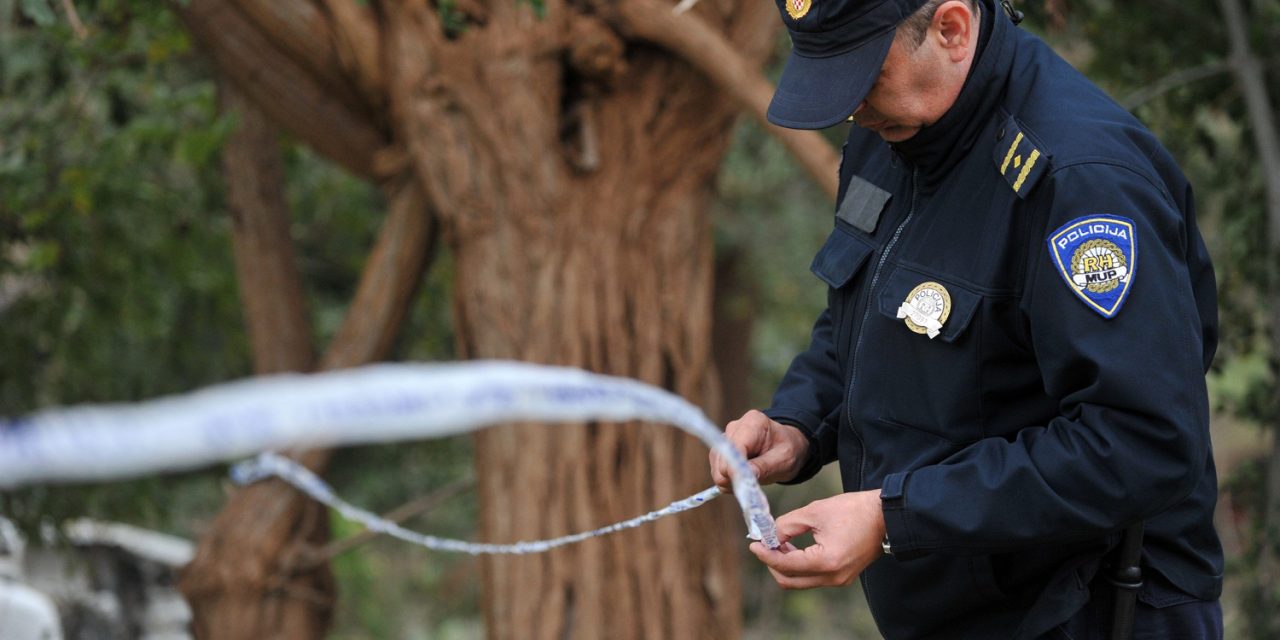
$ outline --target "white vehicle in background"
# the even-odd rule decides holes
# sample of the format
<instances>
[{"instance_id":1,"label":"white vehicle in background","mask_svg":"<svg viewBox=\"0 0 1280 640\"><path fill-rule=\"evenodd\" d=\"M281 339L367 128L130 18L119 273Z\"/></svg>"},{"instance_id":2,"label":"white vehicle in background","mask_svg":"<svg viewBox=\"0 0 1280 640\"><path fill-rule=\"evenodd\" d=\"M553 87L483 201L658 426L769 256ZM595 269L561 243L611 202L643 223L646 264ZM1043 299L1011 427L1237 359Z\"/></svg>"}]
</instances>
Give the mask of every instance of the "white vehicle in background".
<instances>
[{"instance_id":1,"label":"white vehicle in background","mask_svg":"<svg viewBox=\"0 0 1280 640\"><path fill-rule=\"evenodd\" d=\"M61 640L63 636L57 609L52 599L24 584L23 560L25 556L25 542L10 521L0 518L0 640Z\"/></svg>"},{"instance_id":2,"label":"white vehicle in background","mask_svg":"<svg viewBox=\"0 0 1280 640\"><path fill-rule=\"evenodd\" d=\"M52 532L46 532L44 545L28 544L11 522L0 516L0 640L189 640L190 609L174 586L176 571L191 560L194 546L187 540L127 525L86 520L71 521L62 527L66 542L52 545Z\"/></svg>"}]
</instances>

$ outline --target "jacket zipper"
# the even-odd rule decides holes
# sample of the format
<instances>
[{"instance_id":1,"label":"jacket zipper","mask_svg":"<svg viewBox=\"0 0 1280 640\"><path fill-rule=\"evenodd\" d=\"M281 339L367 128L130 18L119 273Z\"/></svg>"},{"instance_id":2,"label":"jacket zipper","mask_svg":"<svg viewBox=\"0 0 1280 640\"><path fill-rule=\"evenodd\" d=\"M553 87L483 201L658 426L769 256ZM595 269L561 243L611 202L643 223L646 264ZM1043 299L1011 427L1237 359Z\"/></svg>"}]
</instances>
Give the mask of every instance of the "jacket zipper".
<instances>
[{"instance_id":1,"label":"jacket zipper","mask_svg":"<svg viewBox=\"0 0 1280 640\"><path fill-rule=\"evenodd\" d=\"M858 370L857 365L866 323L870 317L875 299L875 289L887 260L898 242L904 229L914 216L917 197L917 170L913 167L911 177L911 194L908 214L898 226L879 259L868 288L867 301L862 321L858 328L858 333L851 361L850 381L845 399L845 411L849 426L859 444L858 489L863 490L865 460L865 442L861 434L854 426L852 411L852 395L856 383ZM860 580L865 596L870 594L869 581L865 570L860 575ZM869 609L878 628L882 628L874 607L870 605L870 600L868 596Z\"/></svg>"}]
</instances>

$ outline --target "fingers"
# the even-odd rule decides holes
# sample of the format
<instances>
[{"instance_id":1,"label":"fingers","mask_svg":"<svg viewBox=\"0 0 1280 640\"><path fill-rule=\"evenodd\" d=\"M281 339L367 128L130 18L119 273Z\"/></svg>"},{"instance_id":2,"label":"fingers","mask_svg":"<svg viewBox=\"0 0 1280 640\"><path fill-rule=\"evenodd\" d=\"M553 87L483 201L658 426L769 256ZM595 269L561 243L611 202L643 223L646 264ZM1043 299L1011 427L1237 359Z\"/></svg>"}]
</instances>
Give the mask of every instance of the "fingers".
<instances>
[{"instance_id":1,"label":"fingers","mask_svg":"<svg viewBox=\"0 0 1280 640\"><path fill-rule=\"evenodd\" d=\"M753 409L726 426L725 435L730 442L746 459L754 475L762 485L795 478L808 451L809 445L807 436L797 428L776 423L763 413ZM717 486L726 491L732 491L732 480L730 463L713 450L709 456L712 478Z\"/></svg>"},{"instance_id":2,"label":"fingers","mask_svg":"<svg viewBox=\"0 0 1280 640\"><path fill-rule=\"evenodd\" d=\"M804 506L789 513L785 513L773 521L773 525L777 530L779 539L783 541L789 540L798 535L803 535L817 528L809 512L809 506Z\"/></svg>"},{"instance_id":3,"label":"fingers","mask_svg":"<svg viewBox=\"0 0 1280 640\"><path fill-rule=\"evenodd\" d=\"M732 492L732 484L727 463L714 450L710 455L711 476L715 485L723 491L728 492Z\"/></svg>"},{"instance_id":4,"label":"fingers","mask_svg":"<svg viewBox=\"0 0 1280 640\"><path fill-rule=\"evenodd\" d=\"M790 577L804 577L825 574L829 572L825 564L827 555L824 548L820 545L812 545L802 549L792 546L790 551L776 550L771 550L758 543L753 543L750 548L757 557L775 574Z\"/></svg>"},{"instance_id":5,"label":"fingers","mask_svg":"<svg viewBox=\"0 0 1280 640\"><path fill-rule=\"evenodd\" d=\"M777 481L784 481L789 480L796 475L795 467L796 455L794 449L781 446L772 446L756 457L749 461L761 483L762 484L770 484Z\"/></svg>"},{"instance_id":6,"label":"fingers","mask_svg":"<svg viewBox=\"0 0 1280 640\"><path fill-rule=\"evenodd\" d=\"M760 411L756 410L749 410L739 419L731 422L726 426L725 435L732 442L749 458L760 453L767 447L770 431L773 421Z\"/></svg>"},{"instance_id":7,"label":"fingers","mask_svg":"<svg viewBox=\"0 0 1280 640\"><path fill-rule=\"evenodd\" d=\"M732 480L729 462L721 455L713 449L709 455L712 477L713 480L718 487L727 492L732 492ZM739 452L745 457L748 455L744 446L740 444L734 443ZM753 472L758 473L758 469L753 468Z\"/></svg>"},{"instance_id":8,"label":"fingers","mask_svg":"<svg viewBox=\"0 0 1280 640\"><path fill-rule=\"evenodd\" d=\"M814 502L777 519L775 524L779 540L788 541L806 532L813 532L813 545L798 550L789 543L778 550L770 550L757 543L751 546L751 550L768 568L780 586L790 589L799 589L850 584L868 566L882 556L880 545L884 530L877 491L847 493Z\"/></svg>"},{"instance_id":9,"label":"fingers","mask_svg":"<svg viewBox=\"0 0 1280 640\"><path fill-rule=\"evenodd\" d=\"M776 534L784 546L777 551L769 550L761 545L757 545L765 553L756 555L771 568L789 576L812 575L816 573L831 571L831 567L827 566L827 549L818 542L815 534L815 544L803 549L798 549L788 541L816 529L806 508L801 508L779 517L775 522Z\"/></svg>"},{"instance_id":10,"label":"fingers","mask_svg":"<svg viewBox=\"0 0 1280 640\"><path fill-rule=\"evenodd\" d=\"M800 550L791 545L789 550L770 550L757 542L751 544L750 549L754 555L764 563L779 586L785 589L805 589L821 587L844 586L852 583L857 574L840 568L824 547L818 544Z\"/></svg>"},{"instance_id":11,"label":"fingers","mask_svg":"<svg viewBox=\"0 0 1280 640\"><path fill-rule=\"evenodd\" d=\"M839 579L825 574L821 575L794 577L784 575L770 568L770 571L778 585L784 589L792 590L813 589L811 588L846 586L852 584L853 579Z\"/></svg>"},{"instance_id":12,"label":"fingers","mask_svg":"<svg viewBox=\"0 0 1280 640\"><path fill-rule=\"evenodd\" d=\"M751 410L737 420L731 422L726 426L725 435L737 450L747 459L756 477L760 477L766 469L761 464L751 462L752 458L767 450L769 439L769 431L772 421L760 411ZM727 492L733 490L729 462L713 450L709 456L712 478L715 485Z\"/></svg>"}]
</instances>

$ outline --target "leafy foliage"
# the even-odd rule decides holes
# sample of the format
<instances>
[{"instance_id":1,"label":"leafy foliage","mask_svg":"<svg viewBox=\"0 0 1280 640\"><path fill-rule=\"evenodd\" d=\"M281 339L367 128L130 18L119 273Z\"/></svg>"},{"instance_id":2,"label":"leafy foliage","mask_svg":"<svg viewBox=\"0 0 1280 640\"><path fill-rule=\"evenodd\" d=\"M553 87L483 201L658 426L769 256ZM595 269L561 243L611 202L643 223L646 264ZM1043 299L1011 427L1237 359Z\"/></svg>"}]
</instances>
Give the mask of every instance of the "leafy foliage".
<instances>
[{"instance_id":1,"label":"leafy foliage","mask_svg":"<svg viewBox=\"0 0 1280 640\"><path fill-rule=\"evenodd\" d=\"M253 371L238 298L220 163L221 146L237 122L218 114L213 74L164 2L76 3L91 31L82 41L39 0L18 5L0 0L0 255L0 415L15 415L47 406L141 400L249 375ZM325 345L341 324L387 203L377 188L342 173L287 139L282 145L299 259L310 300L316 344ZM0 494L0 513L29 529L75 516L119 520L194 537L223 501L222 468L199 473L84 487L36 487ZM461 588L456 559L416 557L406 564L400 545L374 543L340 556L335 567L347 593L337 634L359 637L389 637L378 624L398 625L404 601L427 600L446 578L457 599L434 597L454 608L425 607L423 633L437 638L444 628L469 628L478 610L476 588ZM332 479L341 492L360 504L387 509L469 471L469 441L456 440L340 452ZM447 290L453 271L446 255L438 261L412 310L397 353L414 360L446 359L453 353ZM431 518L431 530L466 538L476 522L473 504L462 496Z\"/></svg>"},{"instance_id":2,"label":"leafy foliage","mask_svg":"<svg viewBox=\"0 0 1280 640\"><path fill-rule=\"evenodd\" d=\"M7 414L56 403L137 399L178 391L246 372L225 217L216 214L222 204L216 153L232 122L215 118L213 85L203 70L191 64L189 45L168 11L135 12L120 6L104 8L97 19L116 28L79 42L64 27L39 28L11 22L0 37L4 52L0 81L7 99L0 103L0 231L3 235L0 270L6 292L0 341L0 369L7 373L0 387L0 405ZM156 376L156 363L170 363L169 375Z\"/></svg>"},{"instance_id":3,"label":"leafy foliage","mask_svg":"<svg viewBox=\"0 0 1280 640\"><path fill-rule=\"evenodd\" d=\"M93 35L79 41L63 23L51 22L47 3L26 1L19 12L9 3L0 4L0 147L0 413L9 415L57 404L134 400L182 391L249 371L231 262L216 153L232 122L215 117L213 85L172 15L159 4L102 2L92 7ZM143 525L166 526L176 519L167 509L218 499L217 485L207 478L196 478L175 485L156 478L78 491L35 488L5 496L4 513L27 521L75 516L116 517L127 514Z\"/></svg>"}]
</instances>

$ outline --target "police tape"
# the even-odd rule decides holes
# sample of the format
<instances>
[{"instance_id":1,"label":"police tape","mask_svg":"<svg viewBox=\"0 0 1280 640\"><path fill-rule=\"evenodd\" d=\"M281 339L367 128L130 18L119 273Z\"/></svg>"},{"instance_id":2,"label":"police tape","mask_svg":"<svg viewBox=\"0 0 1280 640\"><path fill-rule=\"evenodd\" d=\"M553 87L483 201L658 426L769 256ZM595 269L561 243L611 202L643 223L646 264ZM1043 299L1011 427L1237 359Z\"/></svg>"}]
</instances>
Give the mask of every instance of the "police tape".
<instances>
[{"instance_id":1,"label":"police tape","mask_svg":"<svg viewBox=\"0 0 1280 640\"><path fill-rule=\"evenodd\" d=\"M313 473L292 460L273 453L264 453L257 458L237 464L231 471L231 477L237 484L249 484L276 476L319 502L332 508L348 520L362 524L366 529L433 550L478 555L519 555L545 552L555 548L620 531L635 528L660 518L696 508L719 496L721 492L714 486L684 499L676 501L661 509L633 518L592 530L545 540L523 541L510 544L477 543L422 534L403 528L395 523L352 505L338 497L331 487Z\"/></svg>"},{"instance_id":2,"label":"police tape","mask_svg":"<svg viewBox=\"0 0 1280 640\"><path fill-rule=\"evenodd\" d=\"M642 421L668 423L694 436L728 461L737 500L751 537L774 549L779 545L767 501L747 461L698 408L672 393L637 381L566 368L514 362L477 362L442 364L384 364L310 375L283 374L218 385L190 393L129 405L98 405L46 410L16 419L0 419L0 488L47 482L105 481L198 467L269 451L301 447L325 447L444 437L510 422ZM277 462L278 458L258 458L259 472L281 471L336 503L341 502L327 488ZM668 514L686 510L690 501L706 502L708 490L654 513ZM639 518L596 530L606 533L649 521L653 513ZM254 477L253 465L240 467L241 480ZM346 504L349 512L370 515ZM390 533L385 521L373 524Z\"/></svg>"}]
</instances>

